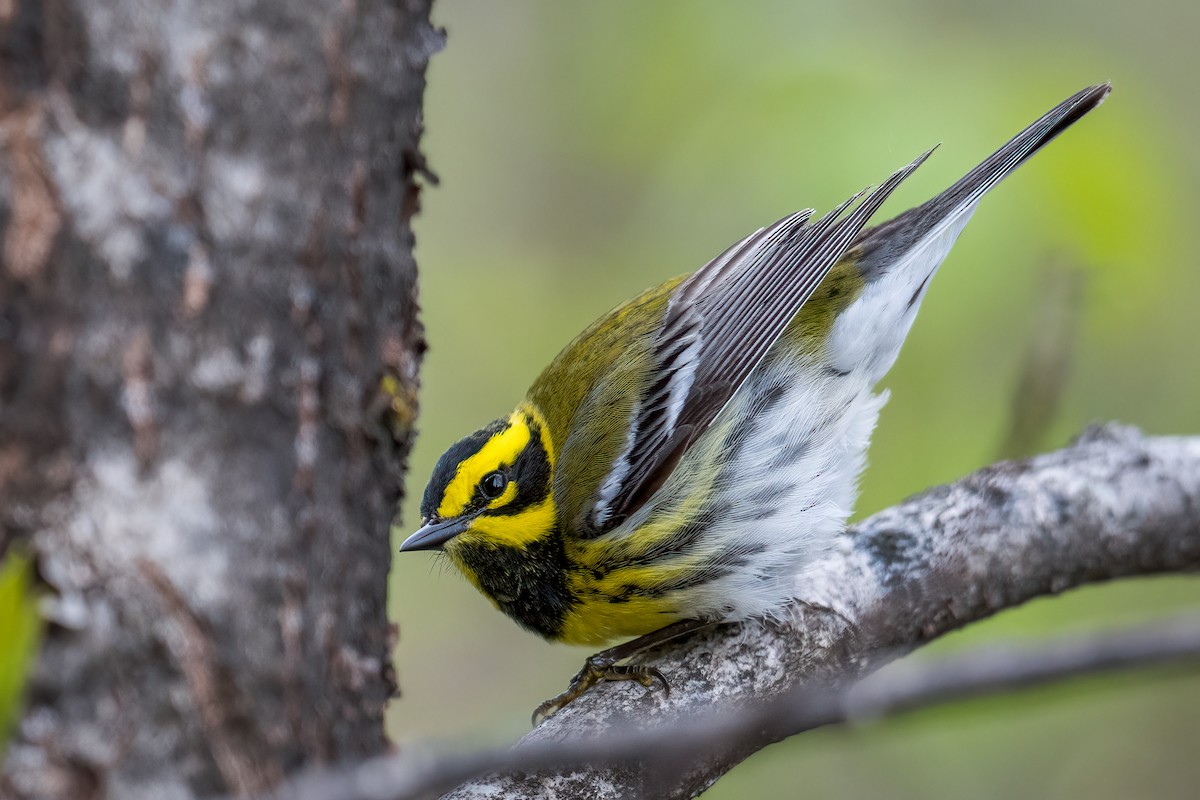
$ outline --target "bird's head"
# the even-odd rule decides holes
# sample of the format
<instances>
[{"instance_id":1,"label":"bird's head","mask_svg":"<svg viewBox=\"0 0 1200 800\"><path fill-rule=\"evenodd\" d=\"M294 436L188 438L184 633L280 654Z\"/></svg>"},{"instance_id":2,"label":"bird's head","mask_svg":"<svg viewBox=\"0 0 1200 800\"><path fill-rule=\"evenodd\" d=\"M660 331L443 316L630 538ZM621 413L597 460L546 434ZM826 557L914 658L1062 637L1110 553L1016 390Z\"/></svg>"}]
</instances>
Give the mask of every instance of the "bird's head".
<instances>
[{"instance_id":1,"label":"bird's head","mask_svg":"<svg viewBox=\"0 0 1200 800\"><path fill-rule=\"evenodd\" d=\"M524 405L507 418L499 419L455 443L439 459L424 493L421 507L422 527L403 542L401 551L443 549L455 560L461 548L521 548L547 536L555 529L556 519L553 492L553 451L548 432L534 408Z\"/></svg>"}]
</instances>

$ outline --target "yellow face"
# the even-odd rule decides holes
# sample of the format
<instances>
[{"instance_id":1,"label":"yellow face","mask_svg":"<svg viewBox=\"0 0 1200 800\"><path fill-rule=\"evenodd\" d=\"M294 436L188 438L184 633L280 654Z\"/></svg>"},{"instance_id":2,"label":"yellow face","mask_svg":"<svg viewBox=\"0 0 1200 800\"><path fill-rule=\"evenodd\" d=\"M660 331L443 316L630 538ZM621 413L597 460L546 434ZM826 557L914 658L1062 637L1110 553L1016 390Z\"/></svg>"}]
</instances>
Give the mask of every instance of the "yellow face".
<instances>
[{"instance_id":1,"label":"yellow face","mask_svg":"<svg viewBox=\"0 0 1200 800\"><path fill-rule=\"evenodd\" d=\"M401 550L443 549L458 569L501 610L526 627L549 639L560 639L569 609L574 605L567 585L568 565L557 523L553 489L554 452L545 421L533 406L525 403L506 419L498 420L453 445L439 460L424 495L422 505L423 527L402 543Z\"/></svg>"},{"instance_id":2,"label":"yellow face","mask_svg":"<svg viewBox=\"0 0 1200 800\"><path fill-rule=\"evenodd\" d=\"M505 419L498 420L457 442L440 458L424 494L421 508L423 527L401 546L402 551L442 548L457 562L456 553L463 545L523 548L554 530L555 512L552 489L553 453L546 428L536 410L526 404Z\"/></svg>"}]
</instances>

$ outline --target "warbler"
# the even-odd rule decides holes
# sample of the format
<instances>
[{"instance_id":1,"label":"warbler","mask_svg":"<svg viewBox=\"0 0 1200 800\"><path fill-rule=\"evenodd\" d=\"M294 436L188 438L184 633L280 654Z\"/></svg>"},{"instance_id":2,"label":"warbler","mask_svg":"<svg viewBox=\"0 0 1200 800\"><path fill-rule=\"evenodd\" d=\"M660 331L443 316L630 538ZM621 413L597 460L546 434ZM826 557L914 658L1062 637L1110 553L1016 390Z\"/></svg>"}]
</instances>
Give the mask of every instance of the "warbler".
<instances>
[{"instance_id":1,"label":"warbler","mask_svg":"<svg viewBox=\"0 0 1200 800\"><path fill-rule=\"evenodd\" d=\"M422 527L402 542L401 551L442 549L456 567L505 614L548 640L594 645L640 637L592 656L564 693L540 706L534 720L554 712L601 680L668 681L653 667L617 663L653 645L713 622L774 616L803 586L803 574L846 527L870 438L886 396L873 389L895 361L933 276L983 196L1039 149L1102 102L1111 90L1107 82L1080 91L1040 118L938 196L874 228L864 226L890 193L930 155L925 153L870 192L861 193L815 221L811 209L794 213L740 240L691 275L671 279L608 312L574 339L538 377L516 409L452 445L437 463L421 501Z\"/></svg>"}]
</instances>

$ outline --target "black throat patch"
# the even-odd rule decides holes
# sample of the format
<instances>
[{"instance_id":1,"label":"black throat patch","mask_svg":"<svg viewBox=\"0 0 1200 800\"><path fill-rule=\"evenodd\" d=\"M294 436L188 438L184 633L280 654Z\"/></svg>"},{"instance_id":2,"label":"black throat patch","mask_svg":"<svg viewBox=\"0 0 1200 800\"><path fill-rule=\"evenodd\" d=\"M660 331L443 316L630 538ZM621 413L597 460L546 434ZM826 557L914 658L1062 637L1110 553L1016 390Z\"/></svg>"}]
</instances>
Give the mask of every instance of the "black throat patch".
<instances>
[{"instance_id":1,"label":"black throat patch","mask_svg":"<svg viewBox=\"0 0 1200 800\"><path fill-rule=\"evenodd\" d=\"M455 555L473 572L481 590L498 605L501 610L524 627L550 640L560 639L565 620L576 601L571 597L567 586L568 564L561 535L554 533L522 547L463 542L457 546Z\"/></svg>"}]
</instances>

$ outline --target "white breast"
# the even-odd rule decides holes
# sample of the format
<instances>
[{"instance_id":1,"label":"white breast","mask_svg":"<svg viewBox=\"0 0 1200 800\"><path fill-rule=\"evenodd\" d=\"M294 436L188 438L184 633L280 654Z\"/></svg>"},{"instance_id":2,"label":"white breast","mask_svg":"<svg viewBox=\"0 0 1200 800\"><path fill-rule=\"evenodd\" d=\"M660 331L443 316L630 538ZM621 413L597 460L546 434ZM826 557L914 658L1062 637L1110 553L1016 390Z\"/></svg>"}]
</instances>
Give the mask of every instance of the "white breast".
<instances>
[{"instance_id":1,"label":"white breast","mask_svg":"<svg viewBox=\"0 0 1200 800\"><path fill-rule=\"evenodd\" d=\"M755 372L710 434L719 434L724 448L736 451L718 479L713 498L716 513L704 538L712 552L737 553L739 564L722 577L689 590L688 602L701 613L736 620L772 614L794 597L797 575L819 558L842 531L856 499L858 477L864 467L867 447L886 395L873 393L863 373L840 374L811 359L769 358Z\"/></svg>"},{"instance_id":2,"label":"white breast","mask_svg":"<svg viewBox=\"0 0 1200 800\"><path fill-rule=\"evenodd\" d=\"M816 356L799 352L785 340L776 344L704 435L695 443L660 492L610 536L634 535L638 527L655 514L692 518L697 495L704 495L705 527L702 536L677 557L708 563L719 576L680 591L680 609L689 616L709 616L734 621L774 614L804 589L806 568L818 561L845 527L855 501L870 438L887 395L872 390L895 361L931 279L973 210L977 198L956 210L905 253L835 320L824 352Z\"/></svg>"}]
</instances>

